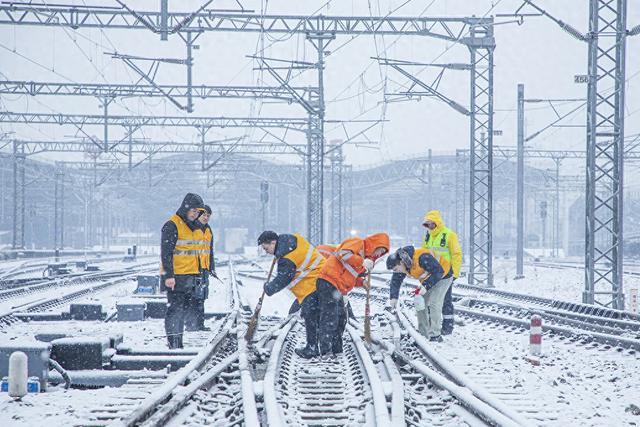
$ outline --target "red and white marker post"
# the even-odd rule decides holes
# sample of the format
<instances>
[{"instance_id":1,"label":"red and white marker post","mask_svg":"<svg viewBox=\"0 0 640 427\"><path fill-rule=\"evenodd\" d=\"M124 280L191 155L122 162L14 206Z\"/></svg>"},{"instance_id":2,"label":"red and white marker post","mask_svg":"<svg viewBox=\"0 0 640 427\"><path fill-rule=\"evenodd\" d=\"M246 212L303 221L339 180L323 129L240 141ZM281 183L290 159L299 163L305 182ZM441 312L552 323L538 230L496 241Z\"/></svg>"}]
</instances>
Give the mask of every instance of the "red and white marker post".
<instances>
[{"instance_id":1,"label":"red and white marker post","mask_svg":"<svg viewBox=\"0 0 640 427\"><path fill-rule=\"evenodd\" d=\"M530 326L530 354L533 356L541 356L542 330L542 317L536 314L531 317Z\"/></svg>"}]
</instances>

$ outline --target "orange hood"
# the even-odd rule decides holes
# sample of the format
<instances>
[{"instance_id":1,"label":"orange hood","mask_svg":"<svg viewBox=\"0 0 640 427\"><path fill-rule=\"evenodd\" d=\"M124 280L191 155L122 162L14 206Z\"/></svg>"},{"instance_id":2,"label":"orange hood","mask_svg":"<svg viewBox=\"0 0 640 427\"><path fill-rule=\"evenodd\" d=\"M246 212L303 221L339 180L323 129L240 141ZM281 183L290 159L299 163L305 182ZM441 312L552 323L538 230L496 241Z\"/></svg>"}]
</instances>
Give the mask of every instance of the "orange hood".
<instances>
[{"instance_id":1,"label":"orange hood","mask_svg":"<svg viewBox=\"0 0 640 427\"><path fill-rule=\"evenodd\" d=\"M376 249L381 247L385 248L386 252L384 253L388 253L390 249L390 240L388 234L384 233L377 233L366 237L364 240L364 246L365 258L374 259L373 253Z\"/></svg>"}]
</instances>

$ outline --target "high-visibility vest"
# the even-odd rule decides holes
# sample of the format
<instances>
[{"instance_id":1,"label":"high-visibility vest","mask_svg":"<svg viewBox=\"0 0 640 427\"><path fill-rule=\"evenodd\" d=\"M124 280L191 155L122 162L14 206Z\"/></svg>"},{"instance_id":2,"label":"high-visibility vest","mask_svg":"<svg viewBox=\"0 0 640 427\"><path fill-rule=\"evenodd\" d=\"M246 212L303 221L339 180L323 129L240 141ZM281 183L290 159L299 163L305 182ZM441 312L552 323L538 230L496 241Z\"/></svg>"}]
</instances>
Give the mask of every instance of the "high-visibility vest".
<instances>
[{"instance_id":1,"label":"high-visibility vest","mask_svg":"<svg viewBox=\"0 0 640 427\"><path fill-rule=\"evenodd\" d=\"M330 255L334 254L336 250L336 245L322 244L317 246L316 245L316 249L325 259L329 258Z\"/></svg>"},{"instance_id":2,"label":"high-visibility vest","mask_svg":"<svg viewBox=\"0 0 640 427\"><path fill-rule=\"evenodd\" d=\"M200 265L203 270L210 270L211 267L210 262L210 250L213 238L211 228L207 226L202 230L203 236L204 246L207 252L200 254Z\"/></svg>"},{"instance_id":3,"label":"high-visibility vest","mask_svg":"<svg viewBox=\"0 0 640 427\"><path fill-rule=\"evenodd\" d=\"M293 262L296 267L296 272L294 277L287 287L301 304L304 298L316 290L316 281L324 264L324 259L321 255L302 235L295 233L294 235L297 241L296 248L282 257Z\"/></svg>"},{"instance_id":4,"label":"high-visibility vest","mask_svg":"<svg viewBox=\"0 0 640 427\"><path fill-rule=\"evenodd\" d=\"M358 270L348 262L350 258L357 255L364 260L364 240L357 237L353 237L345 240L330 254L321 273L320 278L330 283L345 296L358 284L358 277L360 273L364 272L363 266Z\"/></svg>"},{"instance_id":5,"label":"high-visibility vest","mask_svg":"<svg viewBox=\"0 0 640 427\"><path fill-rule=\"evenodd\" d=\"M444 270L443 277L447 275L451 268L451 263L443 256L437 254L430 249L422 248L415 248L413 257L412 261L412 267L408 274L412 277L419 280L422 284L431 274L425 270L421 267L419 262L420 256L426 253L430 254L437 260Z\"/></svg>"},{"instance_id":6,"label":"high-visibility vest","mask_svg":"<svg viewBox=\"0 0 640 427\"><path fill-rule=\"evenodd\" d=\"M451 262L451 254L449 248L449 243L448 239L452 232L449 228L443 227L436 236L431 236L429 233L425 239L423 245L423 247L431 250L439 255L444 257L447 261Z\"/></svg>"},{"instance_id":7,"label":"high-visibility vest","mask_svg":"<svg viewBox=\"0 0 640 427\"><path fill-rule=\"evenodd\" d=\"M209 251L209 247L205 245L203 232L199 229L191 230L179 215L172 215L171 220L176 226L178 234L178 239L176 243L173 255L173 266L175 275L189 275L200 274L203 268L201 262L201 256Z\"/></svg>"}]
</instances>

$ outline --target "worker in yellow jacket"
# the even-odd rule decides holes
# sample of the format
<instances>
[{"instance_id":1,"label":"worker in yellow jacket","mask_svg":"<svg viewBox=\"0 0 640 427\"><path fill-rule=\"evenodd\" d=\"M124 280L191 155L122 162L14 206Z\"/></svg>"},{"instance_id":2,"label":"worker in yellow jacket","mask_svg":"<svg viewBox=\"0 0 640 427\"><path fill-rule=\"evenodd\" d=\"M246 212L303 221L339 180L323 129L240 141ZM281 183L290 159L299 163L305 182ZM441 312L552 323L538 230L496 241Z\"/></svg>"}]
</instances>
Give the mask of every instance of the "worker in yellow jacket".
<instances>
[{"instance_id":1,"label":"worker in yellow jacket","mask_svg":"<svg viewBox=\"0 0 640 427\"><path fill-rule=\"evenodd\" d=\"M462 261L462 250L456 233L446 226L438 209L427 212L423 219L423 225L427 230L424 240L423 247L432 251L441 256L450 263L454 281L459 277ZM447 335L453 333L454 321L454 309L452 299L452 295L453 281L452 284L446 292L442 309L443 318L442 327L442 334Z\"/></svg>"},{"instance_id":2,"label":"worker in yellow jacket","mask_svg":"<svg viewBox=\"0 0 640 427\"><path fill-rule=\"evenodd\" d=\"M165 317L165 329L170 349L183 348L183 342L184 322L189 300L193 297L196 287L200 285L203 269L199 258L209 250L204 241L203 234L197 221L199 210L205 206L202 199L198 194L188 193L176 213L163 225L161 233L161 280L167 288L167 311Z\"/></svg>"},{"instance_id":3,"label":"worker in yellow jacket","mask_svg":"<svg viewBox=\"0 0 640 427\"><path fill-rule=\"evenodd\" d=\"M297 355L306 359L310 359L319 355L318 345L319 301L316 289L316 281L325 263L325 259L308 240L298 233L292 234L278 234L267 229L258 236L258 243L267 253L275 256L277 260L277 274L274 279L264 284L264 292L269 296L285 289L289 290L296 299L300 307L301 315L305 322L306 334L306 346L294 350Z\"/></svg>"}]
</instances>

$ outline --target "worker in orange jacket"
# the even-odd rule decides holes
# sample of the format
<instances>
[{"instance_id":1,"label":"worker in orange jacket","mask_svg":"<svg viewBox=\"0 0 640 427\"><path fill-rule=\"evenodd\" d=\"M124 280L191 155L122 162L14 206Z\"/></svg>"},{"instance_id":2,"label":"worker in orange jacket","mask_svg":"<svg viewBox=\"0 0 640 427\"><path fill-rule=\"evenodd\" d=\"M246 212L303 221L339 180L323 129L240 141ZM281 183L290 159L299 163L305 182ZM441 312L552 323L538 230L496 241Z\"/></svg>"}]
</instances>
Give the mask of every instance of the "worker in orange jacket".
<instances>
[{"instance_id":1,"label":"worker in orange jacket","mask_svg":"<svg viewBox=\"0 0 640 427\"><path fill-rule=\"evenodd\" d=\"M368 236L364 239L356 237L346 239L329 254L316 283L320 307L319 328L319 346L321 355L338 354L342 352L342 334L346 325L346 316L344 306L344 297L356 286L364 286L366 282L362 279L373 270L375 261L389 252L390 244L389 236L385 233L379 233ZM326 245L321 245L319 251L322 255L323 250L328 249Z\"/></svg>"}]
</instances>

